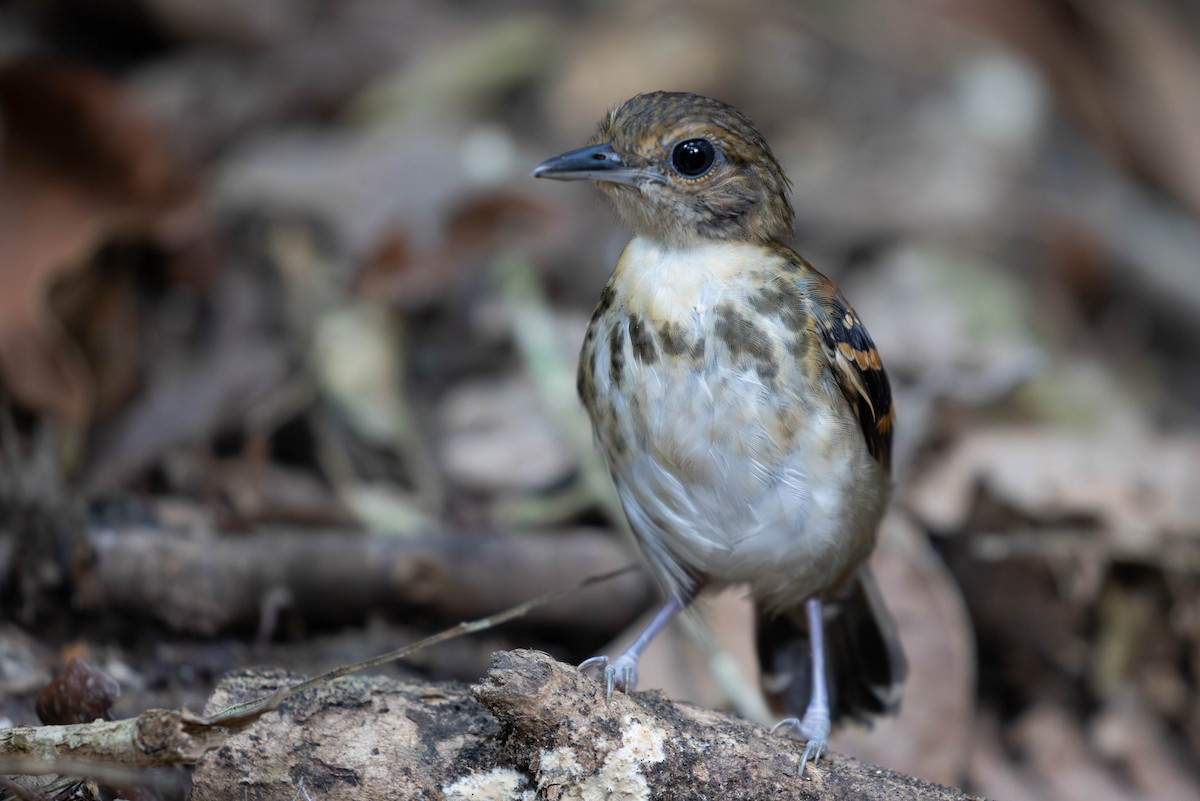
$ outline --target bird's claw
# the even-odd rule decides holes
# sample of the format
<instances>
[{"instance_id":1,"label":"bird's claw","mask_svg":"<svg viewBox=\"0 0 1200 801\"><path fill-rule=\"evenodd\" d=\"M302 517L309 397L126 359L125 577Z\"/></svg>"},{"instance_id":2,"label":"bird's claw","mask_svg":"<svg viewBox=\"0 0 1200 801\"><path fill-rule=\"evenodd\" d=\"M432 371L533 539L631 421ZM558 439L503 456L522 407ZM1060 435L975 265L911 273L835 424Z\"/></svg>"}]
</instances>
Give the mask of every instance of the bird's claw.
<instances>
[{"instance_id":1,"label":"bird's claw","mask_svg":"<svg viewBox=\"0 0 1200 801\"><path fill-rule=\"evenodd\" d=\"M606 699L610 698L615 688L626 693L633 691L637 683L637 659L630 657L626 654L622 654L614 660L605 655L595 656L584 661L577 667L581 671L597 670L602 675L606 691Z\"/></svg>"},{"instance_id":2,"label":"bird's claw","mask_svg":"<svg viewBox=\"0 0 1200 801\"><path fill-rule=\"evenodd\" d=\"M809 708L803 719L793 717L782 720L770 729L773 734L782 728L792 729L806 740L806 746L802 755L801 774L803 774L807 765L811 760L814 764L826 750L831 729L831 723L829 713L822 709Z\"/></svg>"},{"instance_id":3,"label":"bird's claw","mask_svg":"<svg viewBox=\"0 0 1200 801\"><path fill-rule=\"evenodd\" d=\"M813 738L808 740L802 758L801 774L803 774L810 760L815 765L824 752L827 746L827 739L823 738Z\"/></svg>"}]
</instances>

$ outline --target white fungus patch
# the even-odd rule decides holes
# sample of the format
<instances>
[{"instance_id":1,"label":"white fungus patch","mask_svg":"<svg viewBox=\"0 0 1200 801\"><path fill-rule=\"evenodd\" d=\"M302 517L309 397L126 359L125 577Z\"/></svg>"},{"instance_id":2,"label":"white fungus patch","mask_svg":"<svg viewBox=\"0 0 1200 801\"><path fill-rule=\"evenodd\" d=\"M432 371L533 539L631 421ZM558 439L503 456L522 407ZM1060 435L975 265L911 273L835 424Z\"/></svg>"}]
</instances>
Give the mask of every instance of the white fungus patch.
<instances>
[{"instance_id":1,"label":"white fungus patch","mask_svg":"<svg viewBox=\"0 0 1200 801\"><path fill-rule=\"evenodd\" d=\"M620 747L608 754L600 768L594 775L584 776L574 749L567 747L543 750L540 755L540 767L537 778L538 789L554 787L562 793L560 797L572 801L607 801L611 799L650 799L650 790L643 769L665 760L664 736L662 731L626 715L623 721L623 734Z\"/></svg>"},{"instance_id":2,"label":"white fungus patch","mask_svg":"<svg viewBox=\"0 0 1200 801\"><path fill-rule=\"evenodd\" d=\"M545 749L540 752L539 759L539 776L552 776L559 781L549 782L553 784L564 783L568 779L573 781L578 779L582 774L582 769L573 749L565 747L553 749Z\"/></svg>"},{"instance_id":3,"label":"white fungus patch","mask_svg":"<svg viewBox=\"0 0 1200 801\"><path fill-rule=\"evenodd\" d=\"M534 801L534 792L523 787L528 782L524 774L509 768L496 768L489 771L466 775L442 788L446 801Z\"/></svg>"}]
</instances>

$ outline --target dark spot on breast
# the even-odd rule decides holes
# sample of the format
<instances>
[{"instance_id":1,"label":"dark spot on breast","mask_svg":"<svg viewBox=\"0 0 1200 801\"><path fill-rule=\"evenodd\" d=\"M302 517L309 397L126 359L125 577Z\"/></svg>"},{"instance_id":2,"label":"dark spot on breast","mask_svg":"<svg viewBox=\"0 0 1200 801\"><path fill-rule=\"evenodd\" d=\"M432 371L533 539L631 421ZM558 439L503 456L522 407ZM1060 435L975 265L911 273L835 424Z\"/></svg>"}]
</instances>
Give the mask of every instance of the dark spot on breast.
<instances>
[{"instance_id":1,"label":"dark spot on breast","mask_svg":"<svg viewBox=\"0 0 1200 801\"><path fill-rule=\"evenodd\" d=\"M717 334L735 355L765 350L768 344L766 335L757 325L740 311L730 304L721 304L717 311L719 319L715 329Z\"/></svg>"},{"instance_id":2,"label":"dark spot on breast","mask_svg":"<svg viewBox=\"0 0 1200 801\"><path fill-rule=\"evenodd\" d=\"M758 293L750 297L749 302L754 309L762 314L776 316L789 331L799 331L809 325L808 303L804 294L794 283L788 281L770 284Z\"/></svg>"},{"instance_id":3,"label":"dark spot on breast","mask_svg":"<svg viewBox=\"0 0 1200 801\"><path fill-rule=\"evenodd\" d=\"M645 364L652 364L656 362L658 357L657 347L655 343L654 334L639 315L634 314L629 317L629 331L631 347L635 357Z\"/></svg>"},{"instance_id":4,"label":"dark spot on breast","mask_svg":"<svg viewBox=\"0 0 1200 801\"><path fill-rule=\"evenodd\" d=\"M749 301L752 307L757 311L763 314L771 314L775 313L776 304L775 299L775 290L765 289L750 297Z\"/></svg>"},{"instance_id":5,"label":"dark spot on breast","mask_svg":"<svg viewBox=\"0 0 1200 801\"><path fill-rule=\"evenodd\" d=\"M779 367L772 344L766 332L756 323L729 303L720 305L717 311L719 318L715 328L716 334L722 339L735 361L746 354L757 362L756 369L762 378L773 378L778 372Z\"/></svg>"},{"instance_id":6,"label":"dark spot on breast","mask_svg":"<svg viewBox=\"0 0 1200 801\"><path fill-rule=\"evenodd\" d=\"M703 337L698 337L693 341L680 325L671 321L666 321L659 328L658 335L660 344L663 351L667 356L687 356L696 361L702 360L705 353L705 343Z\"/></svg>"},{"instance_id":7,"label":"dark spot on breast","mask_svg":"<svg viewBox=\"0 0 1200 801\"><path fill-rule=\"evenodd\" d=\"M622 320L613 324L609 331L610 365L610 380L614 387L620 387L624 376L625 360L624 348L625 336L625 328Z\"/></svg>"},{"instance_id":8,"label":"dark spot on breast","mask_svg":"<svg viewBox=\"0 0 1200 801\"><path fill-rule=\"evenodd\" d=\"M608 425L605 429L605 433L600 435L607 441L608 450L615 456L624 456L628 450L627 443L624 435L618 426L614 425Z\"/></svg>"},{"instance_id":9,"label":"dark spot on breast","mask_svg":"<svg viewBox=\"0 0 1200 801\"><path fill-rule=\"evenodd\" d=\"M594 394L594 382L593 378L595 358L594 351L589 356L586 351L580 361L577 372L577 392L585 407L591 409L591 400Z\"/></svg>"},{"instance_id":10,"label":"dark spot on breast","mask_svg":"<svg viewBox=\"0 0 1200 801\"><path fill-rule=\"evenodd\" d=\"M659 339L664 353L669 356L678 356L687 352L691 348L687 337L682 328L671 321L666 321L659 327Z\"/></svg>"},{"instance_id":11,"label":"dark spot on breast","mask_svg":"<svg viewBox=\"0 0 1200 801\"><path fill-rule=\"evenodd\" d=\"M593 315L593 319L602 315L610 309L615 299L615 292L611 280L603 289L596 308Z\"/></svg>"},{"instance_id":12,"label":"dark spot on breast","mask_svg":"<svg viewBox=\"0 0 1200 801\"><path fill-rule=\"evenodd\" d=\"M813 344L814 338L805 331L799 331L793 338L789 349L789 353L798 360L804 360Z\"/></svg>"}]
</instances>

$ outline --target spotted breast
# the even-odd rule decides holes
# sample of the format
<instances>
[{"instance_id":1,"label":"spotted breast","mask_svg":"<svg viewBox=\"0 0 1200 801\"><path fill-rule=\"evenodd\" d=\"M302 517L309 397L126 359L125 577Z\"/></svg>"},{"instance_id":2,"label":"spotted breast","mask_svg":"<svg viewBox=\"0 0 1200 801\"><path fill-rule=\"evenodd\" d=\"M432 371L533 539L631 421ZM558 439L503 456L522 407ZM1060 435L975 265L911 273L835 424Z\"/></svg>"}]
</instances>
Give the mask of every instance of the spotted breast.
<instances>
[{"instance_id":1,"label":"spotted breast","mask_svg":"<svg viewBox=\"0 0 1200 801\"><path fill-rule=\"evenodd\" d=\"M851 322L853 314L823 277L787 248L724 242L669 249L652 239L637 237L627 246L593 316L580 361L579 388L639 545L653 570L669 591L679 596L696 587L748 582L752 595L767 608L783 608L838 587L871 550L887 495L886 472L859 429L859 422L832 366L842 355L813 329L843 324L828 318L840 308Z\"/></svg>"}]
</instances>

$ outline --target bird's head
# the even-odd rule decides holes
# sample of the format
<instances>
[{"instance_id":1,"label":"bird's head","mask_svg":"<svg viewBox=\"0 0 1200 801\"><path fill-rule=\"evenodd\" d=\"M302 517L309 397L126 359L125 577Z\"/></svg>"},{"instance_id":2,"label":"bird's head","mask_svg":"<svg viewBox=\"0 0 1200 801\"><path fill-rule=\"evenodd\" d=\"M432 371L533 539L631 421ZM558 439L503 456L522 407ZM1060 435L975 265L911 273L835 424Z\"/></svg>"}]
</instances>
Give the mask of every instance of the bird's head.
<instances>
[{"instance_id":1,"label":"bird's head","mask_svg":"<svg viewBox=\"0 0 1200 801\"><path fill-rule=\"evenodd\" d=\"M669 244L689 246L706 241L743 241L762 242L790 237L793 215L788 199L789 181L758 130L738 110L720 101L690 93L652 92L632 97L606 116L589 145L549 159L532 170L533 177L563 180L595 180L634 232Z\"/></svg>"}]
</instances>

